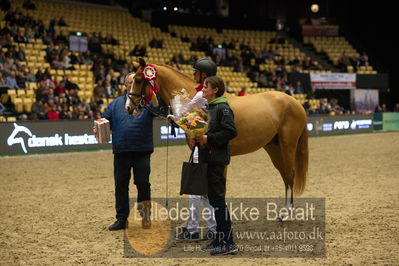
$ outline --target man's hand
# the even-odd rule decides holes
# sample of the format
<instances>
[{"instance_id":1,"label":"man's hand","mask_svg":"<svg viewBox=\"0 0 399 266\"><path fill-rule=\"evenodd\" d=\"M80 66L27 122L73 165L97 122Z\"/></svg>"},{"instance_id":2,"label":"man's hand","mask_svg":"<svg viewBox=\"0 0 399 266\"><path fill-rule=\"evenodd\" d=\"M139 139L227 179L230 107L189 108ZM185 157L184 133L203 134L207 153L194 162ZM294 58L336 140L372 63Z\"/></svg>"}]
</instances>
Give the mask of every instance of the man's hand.
<instances>
[{"instance_id":1,"label":"man's hand","mask_svg":"<svg viewBox=\"0 0 399 266\"><path fill-rule=\"evenodd\" d=\"M207 135L202 135L201 137L197 137L196 140L196 141L202 145L206 144L207 142Z\"/></svg>"}]
</instances>

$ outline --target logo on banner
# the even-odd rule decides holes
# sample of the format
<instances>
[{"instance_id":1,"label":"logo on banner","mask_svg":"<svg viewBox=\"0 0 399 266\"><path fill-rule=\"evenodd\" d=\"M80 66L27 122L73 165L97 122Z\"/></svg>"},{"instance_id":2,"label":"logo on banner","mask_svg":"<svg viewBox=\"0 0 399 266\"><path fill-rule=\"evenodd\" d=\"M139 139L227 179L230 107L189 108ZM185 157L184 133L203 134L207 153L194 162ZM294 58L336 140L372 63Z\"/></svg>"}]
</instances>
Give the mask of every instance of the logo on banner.
<instances>
[{"instance_id":1,"label":"logo on banner","mask_svg":"<svg viewBox=\"0 0 399 266\"><path fill-rule=\"evenodd\" d=\"M25 133L31 137L32 136L32 132L26 127L17 125L16 123L13 123L14 127L14 129L10 136L8 137L7 142L8 145L11 146L15 144L20 144L22 149L25 152L23 153L27 153L27 152L24 140L22 137L16 137L17 134L21 132Z\"/></svg>"},{"instance_id":2,"label":"logo on banner","mask_svg":"<svg viewBox=\"0 0 399 266\"><path fill-rule=\"evenodd\" d=\"M21 145L22 150L25 154L29 153L27 148L40 148L51 147L89 145L98 143L94 135L85 134L81 135L69 135L69 133L56 133L50 136L38 136L32 133L30 129L24 126L21 126L14 122L14 129L7 139L7 145L10 146L17 144ZM28 135L27 143L25 143L25 139L18 133L23 133Z\"/></svg>"}]
</instances>

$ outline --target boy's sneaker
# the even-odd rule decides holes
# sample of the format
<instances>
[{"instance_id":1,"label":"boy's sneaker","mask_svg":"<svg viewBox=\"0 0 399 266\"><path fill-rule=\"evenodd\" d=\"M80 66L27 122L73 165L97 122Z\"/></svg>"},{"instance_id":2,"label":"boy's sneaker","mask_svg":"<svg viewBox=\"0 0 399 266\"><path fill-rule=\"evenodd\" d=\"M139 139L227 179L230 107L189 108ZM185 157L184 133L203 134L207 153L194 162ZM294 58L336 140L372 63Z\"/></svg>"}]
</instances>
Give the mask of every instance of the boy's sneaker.
<instances>
[{"instance_id":1,"label":"boy's sneaker","mask_svg":"<svg viewBox=\"0 0 399 266\"><path fill-rule=\"evenodd\" d=\"M211 243L207 245L202 247L201 250L205 252L211 252L217 248L220 244L219 240L218 239L214 239Z\"/></svg>"},{"instance_id":2,"label":"boy's sneaker","mask_svg":"<svg viewBox=\"0 0 399 266\"><path fill-rule=\"evenodd\" d=\"M175 238L177 240L199 240L200 238L199 233L197 232L191 233L185 228L184 228L182 233L178 234Z\"/></svg>"},{"instance_id":3,"label":"boy's sneaker","mask_svg":"<svg viewBox=\"0 0 399 266\"><path fill-rule=\"evenodd\" d=\"M233 255L237 254L238 250L238 248L234 242L230 243L225 243L227 242L223 241L211 251L210 250L210 254L213 256L224 255L232 254Z\"/></svg>"}]
</instances>

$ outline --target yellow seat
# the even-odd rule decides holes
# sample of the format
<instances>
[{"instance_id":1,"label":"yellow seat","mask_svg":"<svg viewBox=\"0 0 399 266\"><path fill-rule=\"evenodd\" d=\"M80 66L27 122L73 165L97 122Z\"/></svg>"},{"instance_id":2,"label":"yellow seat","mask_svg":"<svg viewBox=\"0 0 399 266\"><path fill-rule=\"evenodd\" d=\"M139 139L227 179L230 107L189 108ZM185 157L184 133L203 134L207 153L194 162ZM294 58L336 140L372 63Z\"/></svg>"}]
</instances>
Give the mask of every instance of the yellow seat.
<instances>
[{"instance_id":1,"label":"yellow seat","mask_svg":"<svg viewBox=\"0 0 399 266\"><path fill-rule=\"evenodd\" d=\"M14 101L17 96L16 90L14 89L8 89L7 93L11 99L12 102L14 102Z\"/></svg>"},{"instance_id":2,"label":"yellow seat","mask_svg":"<svg viewBox=\"0 0 399 266\"><path fill-rule=\"evenodd\" d=\"M24 89L19 89L17 90L18 96L18 97L23 99L24 98L26 97L26 93Z\"/></svg>"},{"instance_id":3,"label":"yellow seat","mask_svg":"<svg viewBox=\"0 0 399 266\"><path fill-rule=\"evenodd\" d=\"M23 103L21 98L16 98L14 99L15 111L19 113L23 112Z\"/></svg>"},{"instance_id":4,"label":"yellow seat","mask_svg":"<svg viewBox=\"0 0 399 266\"><path fill-rule=\"evenodd\" d=\"M25 112L26 112L30 113L32 110L32 98L27 98L23 99L23 105Z\"/></svg>"}]
</instances>

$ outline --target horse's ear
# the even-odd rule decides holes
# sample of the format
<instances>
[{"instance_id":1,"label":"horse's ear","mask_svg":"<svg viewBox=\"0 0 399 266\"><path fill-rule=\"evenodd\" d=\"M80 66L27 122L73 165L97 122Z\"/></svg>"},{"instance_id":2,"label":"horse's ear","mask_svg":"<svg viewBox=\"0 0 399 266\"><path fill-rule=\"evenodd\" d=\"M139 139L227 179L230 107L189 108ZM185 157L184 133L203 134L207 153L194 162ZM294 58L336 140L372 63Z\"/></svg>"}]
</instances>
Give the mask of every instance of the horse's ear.
<instances>
[{"instance_id":1,"label":"horse's ear","mask_svg":"<svg viewBox=\"0 0 399 266\"><path fill-rule=\"evenodd\" d=\"M139 62L140 66L144 68L146 65L146 63L144 59L143 58L139 58Z\"/></svg>"},{"instance_id":2,"label":"horse's ear","mask_svg":"<svg viewBox=\"0 0 399 266\"><path fill-rule=\"evenodd\" d=\"M133 67L137 70L140 66L140 64L138 62L134 61L132 63Z\"/></svg>"}]
</instances>

